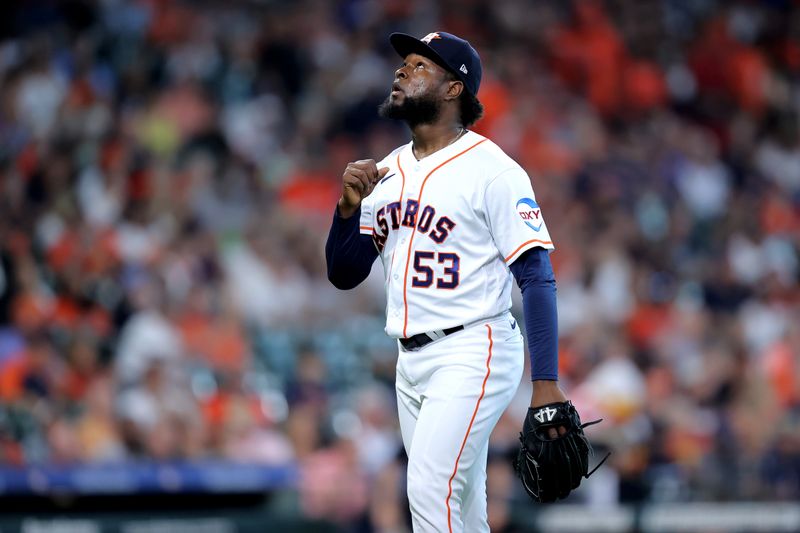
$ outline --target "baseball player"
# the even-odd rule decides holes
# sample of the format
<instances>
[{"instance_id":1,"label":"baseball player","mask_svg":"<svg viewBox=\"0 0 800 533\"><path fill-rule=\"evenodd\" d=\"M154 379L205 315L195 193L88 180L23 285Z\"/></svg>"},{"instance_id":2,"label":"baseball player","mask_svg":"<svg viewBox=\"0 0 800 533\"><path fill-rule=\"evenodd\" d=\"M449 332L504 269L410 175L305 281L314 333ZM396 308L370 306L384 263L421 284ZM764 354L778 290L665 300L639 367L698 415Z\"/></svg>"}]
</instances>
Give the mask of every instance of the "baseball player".
<instances>
[{"instance_id":1,"label":"baseball player","mask_svg":"<svg viewBox=\"0 0 800 533\"><path fill-rule=\"evenodd\" d=\"M389 40L402 59L388 97L378 110L382 116L407 122L412 140L377 162L369 158L348 164L343 175L343 191L334 215L326 247L329 280L340 289L352 289L367 277L376 258L384 265L387 304L386 334L398 339L396 391L402 437L408 457L407 488L414 532L487 532L486 463L490 433L515 394L523 371L524 347L519 325L511 314L512 273L522 291L525 322L532 362L532 413L547 422L556 411L546 406L564 404L567 399L557 383L557 326L555 282L548 253L555 249L526 172L493 142L468 129L483 113L477 96L483 70L478 54L466 40L439 30L420 39L395 32ZM555 438L566 430L562 424L546 427L546 437Z\"/></svg>"}]
</instances>

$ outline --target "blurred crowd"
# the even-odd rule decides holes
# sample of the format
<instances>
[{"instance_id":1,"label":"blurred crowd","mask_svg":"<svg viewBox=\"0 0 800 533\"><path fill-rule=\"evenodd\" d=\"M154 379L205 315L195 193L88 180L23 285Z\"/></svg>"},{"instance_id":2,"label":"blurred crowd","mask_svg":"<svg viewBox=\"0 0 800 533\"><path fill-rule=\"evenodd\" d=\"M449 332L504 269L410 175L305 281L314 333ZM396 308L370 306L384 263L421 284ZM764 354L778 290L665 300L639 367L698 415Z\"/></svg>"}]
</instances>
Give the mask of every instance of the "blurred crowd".
<instances>
[{"instance_id":1,"label":"blurred crowd","mask_svg":"<svg viewBox=\"0 0 800 533\"><path fill-rule=\"evenodd\" d=\"M487 112L474 129L494 140L528 170L557 248L552 257L558 281L561 383L586 419L606 418L589 432L597 447L614 451L609 461L573 498L593 502L799 499L800 480L800 6L790 0L574 0L352 0L324 1L33 0L2 3L0 19L0 465L217 458L281 465L297 461L305 470L299 488L303 512L371 531L404 530L404 468L392 390L397 347L383 332L383 281L379 266L363 286L344 294L326 282L323 246L346 162L367 157L378 159L408 139L404 128L376 117L399 60L387 44L391 30L423 35L440 28L467 37L481 54L485 72L479 96ZM508 531L523 498L508 465L531 390L526 380L492 437L489 487L492 530Z\"/></svg>"}]
</instances>

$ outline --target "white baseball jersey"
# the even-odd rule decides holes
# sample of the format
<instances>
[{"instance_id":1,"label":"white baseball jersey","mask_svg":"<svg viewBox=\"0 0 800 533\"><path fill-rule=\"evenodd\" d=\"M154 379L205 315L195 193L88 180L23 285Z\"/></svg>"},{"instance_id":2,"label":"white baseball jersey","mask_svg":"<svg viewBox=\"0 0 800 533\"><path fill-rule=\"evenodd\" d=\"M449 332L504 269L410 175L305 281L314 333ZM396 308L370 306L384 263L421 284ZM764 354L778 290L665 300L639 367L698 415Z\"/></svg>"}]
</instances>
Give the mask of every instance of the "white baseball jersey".
<instances>
[{"instance_id":1,"label":"white baseball jersey","mask_svg":"<svg viewBox=\"0 0 800 533\"><path fill-rule=\"evenodd\" d=\"M526 250L533 247L554 248L527 173L493 142L469 130L456 142L420 160L415 159L411 143L401 146L378 163L378 168L389 167L388 172L361 205L360 232L372 235L384 267L387 299L387 334L393 337L409 337L416 334L467 324L494 317L510 309L512 281L508 265Z\"/></svg>"}]
</instances>

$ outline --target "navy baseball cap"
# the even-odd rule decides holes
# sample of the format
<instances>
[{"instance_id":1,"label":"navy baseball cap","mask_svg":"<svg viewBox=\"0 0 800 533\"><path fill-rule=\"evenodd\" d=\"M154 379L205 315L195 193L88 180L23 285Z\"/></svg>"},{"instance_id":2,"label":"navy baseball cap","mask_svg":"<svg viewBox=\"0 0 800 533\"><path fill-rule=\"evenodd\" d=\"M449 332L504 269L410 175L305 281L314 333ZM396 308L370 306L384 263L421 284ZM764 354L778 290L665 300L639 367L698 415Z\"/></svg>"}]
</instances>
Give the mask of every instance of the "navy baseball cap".
<instances>
[{"instance_id":1,"label":"navy baseball cap","mask_svg":"<svg viewBox=\"0 0 800 533\"><path fill-rule=\"evenodd\" d=\"M409 54L414 53L427 57L454 74L463 82L466 90L474 96L477 96L482 76L482 68L479 55L469 42L452 34L440 31L431 33L420 39L407 34L394 32L390 36L390 43L398 54L404 58Z\"/></svg>"}]
</instances>

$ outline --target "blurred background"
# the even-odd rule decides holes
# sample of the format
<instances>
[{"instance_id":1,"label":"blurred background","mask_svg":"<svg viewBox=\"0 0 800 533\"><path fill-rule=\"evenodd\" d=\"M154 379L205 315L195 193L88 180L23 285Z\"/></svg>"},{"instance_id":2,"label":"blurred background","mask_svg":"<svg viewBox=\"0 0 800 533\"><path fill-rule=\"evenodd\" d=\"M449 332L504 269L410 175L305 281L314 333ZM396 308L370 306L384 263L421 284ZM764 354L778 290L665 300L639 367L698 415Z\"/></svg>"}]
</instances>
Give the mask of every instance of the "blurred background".
<instances>
[{"instance_id":1,"label":"blurred background","mask_svg":"<svg viewBox=\"0 0 800 533\"><path fill-rule=\"evenodd\" d=\"M613 451L610 461L564 503L537 507L530 503L509 468L531 389L527 378L492 436L489 467L489 514L493 531L799 531L800 521L800 3L789 0L446 0L197 0L7 0L0 4L0 530L32 532L219 532L252 531L409 532L402 446L396 420L393 387L396 346L383 332L384 295L381 266L356 291L339 292L326 281L323 246L347 161L382 157L409 137L403 126L378 119L375 107L385 98L399 60L386 42L390 31L450 31L469 39L481 54L485 73L479 96L487 112L474 129L491 138L528 170L558 250L552 256L558 281L561 382L586 419L605 418L589 432L598 452Z\"/></svg>"}]
</instances>

